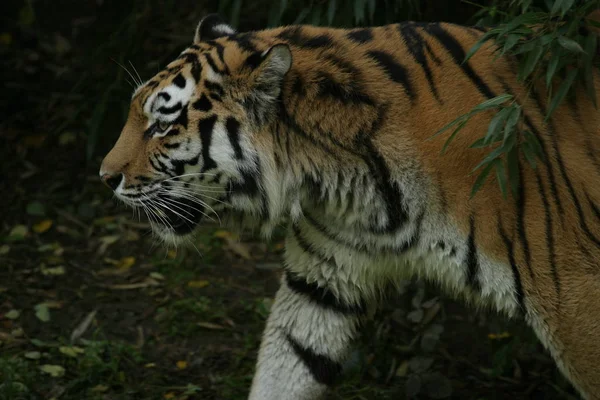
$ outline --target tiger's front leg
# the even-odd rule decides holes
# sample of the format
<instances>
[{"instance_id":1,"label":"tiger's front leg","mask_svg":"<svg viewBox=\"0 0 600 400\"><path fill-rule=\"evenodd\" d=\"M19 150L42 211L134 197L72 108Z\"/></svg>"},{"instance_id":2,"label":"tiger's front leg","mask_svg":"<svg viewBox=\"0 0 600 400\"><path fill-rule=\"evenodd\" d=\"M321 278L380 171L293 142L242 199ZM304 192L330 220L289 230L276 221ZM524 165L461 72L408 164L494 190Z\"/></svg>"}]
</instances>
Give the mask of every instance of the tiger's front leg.
<instances>
[{"instance_id":1,"label":"tiger's front leg","mask_svg":"<svg viewBox=\"0 0 600 400\"><path fill-rule=\"evenodd\" d=\"M321 398L327 388L341 371L343 362L366 311L364 302L357 297L352 300L352 290L347 283L332 281L320 284L307 280L307 276L313 277L314 271L325 271L336 266L332 258L324 259L325 255L314 254L309 247L302 250L290 243L291 239L286 244L286 261L288 266L282 278L264 333L250 395L249 400L312 400ZM344 284L344 295L340 295L340 287ZM358 288L354 288L355 295L359 297ZM330 279L339 279L333 275Z\"/></svg>"}]
</instances>

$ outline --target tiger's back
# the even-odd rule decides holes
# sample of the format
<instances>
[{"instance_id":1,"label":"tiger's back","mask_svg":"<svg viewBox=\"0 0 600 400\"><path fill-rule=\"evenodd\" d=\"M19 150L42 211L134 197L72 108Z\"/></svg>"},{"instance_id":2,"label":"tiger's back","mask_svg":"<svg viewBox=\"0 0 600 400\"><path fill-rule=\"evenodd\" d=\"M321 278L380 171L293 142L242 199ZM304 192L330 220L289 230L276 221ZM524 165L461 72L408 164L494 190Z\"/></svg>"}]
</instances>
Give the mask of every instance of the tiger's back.
<instances>
[{"instance_id":1,"label":"tiger's back","mask_svg":"<svg viewBox=\"0 0 600 400\"><path fill-rule=\"evenodd\" d=\"M169 133L153 142L133 137L132 116L120 140L103 164L103 176L119 171L132 186L138 177L160 174L181 180L188 171L216 172L210 184L222 189L227 208L213 204L216 211L238 218L248 218L266 232L283 220L290 221L286 249L286 271L265 334L250 399L315 398L331 382L361 321L385 284L411 274L425 276L479 304L524 317L553 355L562 370L586 397L595 398L600 390L600 371L595 364L600 357L598 295L600 291L598 268L600 252L600 167L596 149L600 148L599 113L580 87L575 99L559 107L545 123L547 93L541 83L530 96L516 78L516 62L505 56L493 61L493 46L485 47L464 64L465 53L483 34L476 29L447 24L404 24L349 30L294 26L240 34L224 24L209 20L200 26L195 43L134 95L134 106L146 110L148 125L162 109L178 116L169 119ZM471 199L469 195L477 175L470 172L490 151L468 147L486 131L493 112L478 114L461 131L445 154L439 154L445 137L431 138L436 131L483 101L504 93L512 94L525 113L519 132L530 131L540 142L545 157L534 170L520 157L515 164L519 174L518 196L505 200L495 184L489 182ZM134 142L145 147L150 166L140 157L133 172L125 155ZM163 107L147 106L162 95ZM206 176L197 177L205 185Z\"/></svg>"}]
</instances>

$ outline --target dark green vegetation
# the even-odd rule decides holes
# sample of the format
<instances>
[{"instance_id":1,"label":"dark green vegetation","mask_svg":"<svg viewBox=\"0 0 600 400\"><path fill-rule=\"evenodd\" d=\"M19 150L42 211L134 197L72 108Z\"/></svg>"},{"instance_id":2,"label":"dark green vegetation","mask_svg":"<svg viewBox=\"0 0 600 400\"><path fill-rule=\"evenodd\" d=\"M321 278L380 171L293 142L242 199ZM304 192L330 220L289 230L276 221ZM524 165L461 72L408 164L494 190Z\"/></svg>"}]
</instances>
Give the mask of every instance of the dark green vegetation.
<instances>
[{"instance_id":1,"label":"dark green vegetation","mask_svg":"<svg viewBox=\"0 0 600 400\"><path fill-rule=\"evenodd\" d=\"M197 21L212 8L197 1L3 1L0 11L0 60L3 78L0 102L0 339L0 399L243 399L249 386L261 332L278 281L281 238L267 244L246 235L240 241L217 225L206 226L192 247L168 251L152 239L146 224L116 202L96 177L101 156L112 145L126 116L131 89L126 72L116 64L135 65L143 78L148 78L190 42ZM409 282L397 295L390 294L388 307L369 325L348 363L344 377L329 396L333 399L457 398L464 399L541 398L576 398L530 331L524 324L483 312L478 313L448 299L435 288ZM407 19L469 21L479 8L459 1L343 1L232 1L220 3L224 13L243 29L290 22L302 16L306 21L342 25L381 23Z\"/></svg>"}]
</instances>

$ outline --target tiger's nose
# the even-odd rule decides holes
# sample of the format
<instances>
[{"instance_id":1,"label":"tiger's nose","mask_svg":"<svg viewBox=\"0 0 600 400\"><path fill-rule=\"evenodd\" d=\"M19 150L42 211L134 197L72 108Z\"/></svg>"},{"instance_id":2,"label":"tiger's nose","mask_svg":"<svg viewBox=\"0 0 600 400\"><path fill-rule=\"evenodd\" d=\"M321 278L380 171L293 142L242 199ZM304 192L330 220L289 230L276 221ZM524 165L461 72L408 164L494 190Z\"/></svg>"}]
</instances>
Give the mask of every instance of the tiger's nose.
<instances>
[{"instance_id":1,"label":"tiger's nose","mask_svg":"<svg viewBox=\"0 0 600 400\"><path fill-rule=\"evenodd\" d=\"M106 173L101 176L101 179L105 185L112 189L113 191L117 189L123 179L123 175L122 173L112 174L113 175Z\"/></svg>"}]
</instances>

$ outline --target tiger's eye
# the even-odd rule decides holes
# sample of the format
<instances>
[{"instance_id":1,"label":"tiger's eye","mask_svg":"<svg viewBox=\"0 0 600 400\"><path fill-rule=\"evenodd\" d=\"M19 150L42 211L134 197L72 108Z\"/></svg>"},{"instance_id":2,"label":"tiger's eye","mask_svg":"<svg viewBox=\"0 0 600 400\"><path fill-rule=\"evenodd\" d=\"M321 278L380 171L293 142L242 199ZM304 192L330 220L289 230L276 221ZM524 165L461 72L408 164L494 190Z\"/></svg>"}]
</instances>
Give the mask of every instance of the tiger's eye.
<instances>
[{"instance_id":1,"label":"tiger's eye","mask_svg":"<svg viewBox=\"0 0 600 400\"><path fill-rule=\"evenodd\" d=\"M167 130L170 126L171 125L167 122L163 121L158 121L157 123L157 127L160 132L163 132Z\"/></svg>"}]
</instances>

